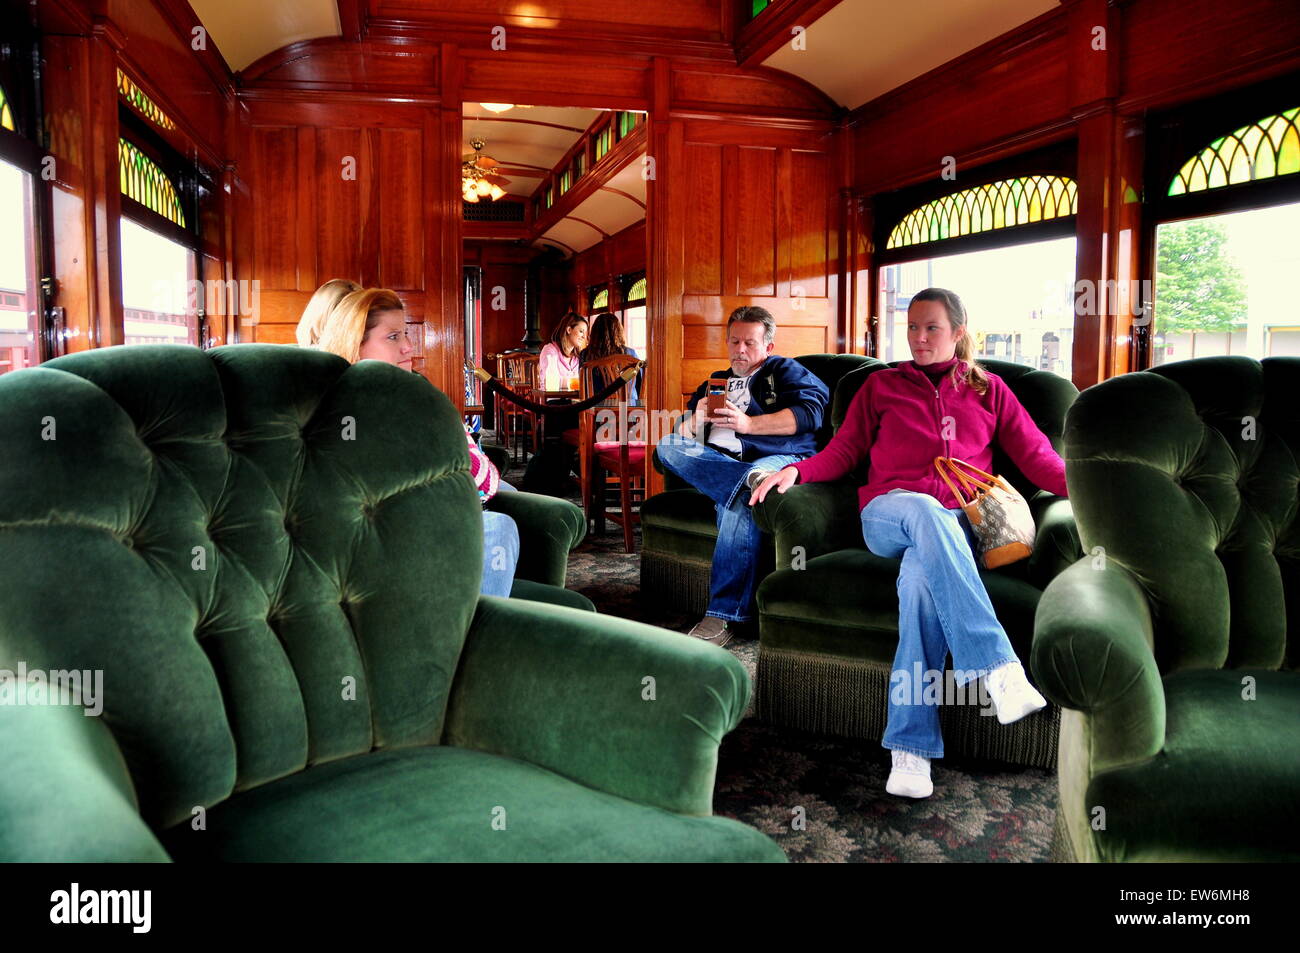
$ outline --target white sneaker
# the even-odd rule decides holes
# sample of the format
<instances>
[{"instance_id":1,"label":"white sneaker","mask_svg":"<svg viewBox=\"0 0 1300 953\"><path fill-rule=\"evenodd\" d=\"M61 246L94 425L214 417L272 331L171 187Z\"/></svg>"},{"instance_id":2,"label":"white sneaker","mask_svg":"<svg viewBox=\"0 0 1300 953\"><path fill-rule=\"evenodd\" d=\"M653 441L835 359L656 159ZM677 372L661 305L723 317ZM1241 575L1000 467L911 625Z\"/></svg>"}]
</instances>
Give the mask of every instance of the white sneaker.
<instances>
[{"instance_id":1,"label":"white sneaker","mask_svg":"<svg viewBox=\"0 0 1300 953\"><path fill-rule=\"evenodd\" d=\"M933 794L933 786L930 775L930 759L901 750L891 750L892 760L892 769L886 784L886 791L892 795L916 798L924 798Z\"/></svg>"},{"instance_id":2,"label":"white sneaker","mask_svg":"<svg viewBox=\"0 0 1300 953\"><path fill-rule=\"evenodd\" d=\"M1046 700L1028 681L1020 662L1008 662L985 675L985 683L1000 724L1010 724L1046 706Z\"/></svg>"}]
</instances>

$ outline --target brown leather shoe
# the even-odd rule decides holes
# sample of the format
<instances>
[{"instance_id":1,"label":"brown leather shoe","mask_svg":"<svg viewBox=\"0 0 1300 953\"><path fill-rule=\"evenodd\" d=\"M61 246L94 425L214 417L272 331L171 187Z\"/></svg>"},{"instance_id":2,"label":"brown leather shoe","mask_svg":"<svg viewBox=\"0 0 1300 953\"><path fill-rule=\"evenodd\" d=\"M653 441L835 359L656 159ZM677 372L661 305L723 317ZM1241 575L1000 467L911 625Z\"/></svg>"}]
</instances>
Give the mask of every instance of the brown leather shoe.
<instances>
[{"instance_id":1,"label":"brown leather shoe","mask_svg":"<svg viewBox=\"0 0 1300 953\"><path fill-rule=\"evenodd\" d=\"M734 635L725 619L706 616L687 633L690 636L721 647L729 643Z\"/></svg>"}]
</instances>

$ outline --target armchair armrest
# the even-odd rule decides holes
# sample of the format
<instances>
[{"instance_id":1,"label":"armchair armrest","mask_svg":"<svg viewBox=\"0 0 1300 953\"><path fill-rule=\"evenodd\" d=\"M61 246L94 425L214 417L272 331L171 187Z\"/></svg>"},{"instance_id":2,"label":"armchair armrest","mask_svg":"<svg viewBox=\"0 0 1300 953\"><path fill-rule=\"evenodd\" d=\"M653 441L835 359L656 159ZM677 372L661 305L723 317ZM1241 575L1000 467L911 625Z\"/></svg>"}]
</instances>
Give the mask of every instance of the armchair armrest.
<instances>
[{"instance_id":1,"label":"armchair armrest","mask_svg":"<svg viewBox=\"0 0 1300 953\"><path fill-rule=\"evenodd\" d=\"M566 583L568 553L586 536L586 520L580 508L565 500L533 493L504 491L497 493L487 504L487 509L510 516L516 522L520 537L520 554L515 577L561 587Z\"/></svg>"},{"instance_id":2,"label":"armchair armrest","mask_svg":"<svg viewBox=\"0 0 1300 953\"><path fill-rule=\"evenodd\" d=\"M1094 772L1125 766L1155 756L1164 746L1166 712L1163 683L1153 652L1153 628L1147 596L1131 572L1109 560L1105 569L1094 568L1094 557L1085 557L1064 571L1047 586L1037 609L1030 667L1040 690L1059 705L1087 713L1091 723L1091 764Z\"/></svg>"},{"instance_id":3,"label":"armchair armrest","mask_svg":"<svg viewBox=\"0 0 1300 953\"><path fill-rule=\"evenodd\" d=\"M1028 560L1028 579L1042 590L1059 574L1082 557L1083 552L1070 500L1052 494L1042 493L1031 499L1029 505L1037 527L1034 550Z\"/></svg>"},{"instance_id":4,"label":"armchair armrest","mask_svg":"<svg viewBox=\"0 0 1300 953\"><path fill-rule=\"evenodd\" d=\"M0 750L5 753L8 768L0 772L0 862L165 862L171 859L139 814L133 784L118 746L101 717L87 717L81 708L68 706L29 706L0 704ZM0 682L0 696L14 692L14 682Z\"/></svg>"},{"instance_id":5,"label":"armchair armrest","mask_svg":"<svg viewBox=\"0 0 1300 953\"><path fill-rule=\"evenodd\" d=\"M687 815L710 816L719 742L742 719L751 687L745 668L725 650L639 623L531 602L481 597L462 654L448 703L444 743L525 760L589 786L631 800Z\"/></svg>"},{"instance_id":6,"label":"armchair armrest","mask_svg":"<svg viewBox=\"0 0 1300 953\"><path fill-rule=\"evenodd\" d=\"M777 557L777 568L788 568L794 547L801 546L806 559L844 549L865 549L859 513L857 485L847 482L796 484L783 493L771 492L754 510L755 521L760 529L773 535Z\"/></svg>"}]
</instances>

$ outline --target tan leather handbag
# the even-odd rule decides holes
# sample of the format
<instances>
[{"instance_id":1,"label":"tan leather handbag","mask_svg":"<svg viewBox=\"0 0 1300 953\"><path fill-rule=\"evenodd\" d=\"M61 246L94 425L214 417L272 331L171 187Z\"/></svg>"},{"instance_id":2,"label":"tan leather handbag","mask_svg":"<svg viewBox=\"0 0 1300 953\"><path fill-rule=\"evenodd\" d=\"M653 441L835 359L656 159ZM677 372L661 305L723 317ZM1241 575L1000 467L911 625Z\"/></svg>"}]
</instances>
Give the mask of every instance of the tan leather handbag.
<instances>
[{"instance_id":1,"label":"tan leather handbag","mask_svg":"<svg viewBox=\"0 0 1300 953\"><path fill-rule=\"evenodd\" d=\"M936 457L934 463L940 476L952 491L966 513L978 539L981 559L985 568L992 569L1026 558L1032 553L1036 532L1033 517L1025 498L1002 477L992 475L956 458ZM965 494L953 483L954 476L965 490Z\"/></svg>"}]
</instances>

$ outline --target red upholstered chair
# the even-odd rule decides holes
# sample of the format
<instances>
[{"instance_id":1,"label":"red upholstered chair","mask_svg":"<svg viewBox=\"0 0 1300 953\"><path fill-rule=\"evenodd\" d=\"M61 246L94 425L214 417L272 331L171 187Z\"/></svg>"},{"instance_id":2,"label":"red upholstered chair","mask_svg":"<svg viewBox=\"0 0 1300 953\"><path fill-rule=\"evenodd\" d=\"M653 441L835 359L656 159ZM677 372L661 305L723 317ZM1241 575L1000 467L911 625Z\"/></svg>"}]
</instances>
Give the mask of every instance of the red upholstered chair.
<instances>
[{"instance_id":1,"label":"red upholstered chair","mask_svg":"<svg viewBox=\"0 0 1300 953\"><path fill-rule=\"evenodd\" d=\"M580 469L584 510L590 520L594 518L596 532L603 532L605 520L609 519L622 527L626 552L634 552L633 527L640 519L632 505L644 499L646 482L646 413L643 407L628 408L617 391L613 398L581 415L579 430ZM612 355L585 363L581 370L581 397L585 400L602 388L607 381L639 360L631 355ZM616 512L606 511L606 490L617 488L620 506Z\"/></svg>"}]
</instances>

